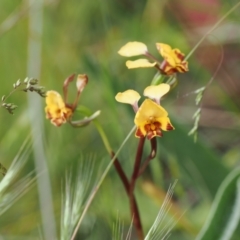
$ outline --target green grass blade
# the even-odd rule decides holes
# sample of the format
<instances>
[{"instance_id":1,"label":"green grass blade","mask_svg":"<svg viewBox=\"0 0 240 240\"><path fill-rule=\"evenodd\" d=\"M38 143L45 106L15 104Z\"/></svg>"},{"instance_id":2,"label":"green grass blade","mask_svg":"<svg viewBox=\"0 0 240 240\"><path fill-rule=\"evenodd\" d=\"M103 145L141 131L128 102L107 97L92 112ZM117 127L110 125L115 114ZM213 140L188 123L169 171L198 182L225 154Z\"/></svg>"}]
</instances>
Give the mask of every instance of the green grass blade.
<instances>
[{"instance_id":1,"label":"green grass blade","mask_svg":"<svg viewBox=\"0 0 240 240\"><path fill-rule=\"evenodd\" d=\"M166 196L159 212L153 224L147 234L144 240L152 240L165 239L169 237L171 229L173 228L175 224L174 223L173 218L167 221L168 222L164 224L163 221L164 219L167 215L171 206L171 201L175 186L177 182L177 180L170 186Z\"/></svg>"},{"instance_id":2,"label":"green grass blade","mask_svg":"<svg viewBox=\"0 0 240 240\"><path fill-rule=\"evenodd\" d=\"M60 239L65 240L70 239L73 233L75 227L82 212L87 196L88 192L90 188L90 184L93 172L93 168L94 156L87 156L79 167L76 178L72 176L72 170L66 175L65 188L65 193L62 194L62 207L61 222Z\"/></svg>"},{"instance_id":3,"label":"green grass blade","mask_svg":"<svg viewBox=\"0 0 240 240\"><path fill-rule=\"evenodd\" d=\"M204 240L215 239L226 240L231 239L239 223L240 217L240 167L229 174L223 182L220 187L218 191L214 201L208 218L206 222L201 231L195 240Z\"/></svg>"}]
</instances>

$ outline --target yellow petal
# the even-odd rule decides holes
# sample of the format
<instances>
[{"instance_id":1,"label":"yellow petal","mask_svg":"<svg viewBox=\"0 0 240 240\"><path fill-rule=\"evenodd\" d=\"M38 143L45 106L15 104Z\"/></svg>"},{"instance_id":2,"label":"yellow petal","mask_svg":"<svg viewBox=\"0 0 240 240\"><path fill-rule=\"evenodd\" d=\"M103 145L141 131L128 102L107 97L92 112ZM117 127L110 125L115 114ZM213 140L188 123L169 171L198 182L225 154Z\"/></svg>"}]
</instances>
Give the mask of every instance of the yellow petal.
<instances>
[{"instance_id":1,"label":"yellow petal","mask_svg":"<svg viewBox=\"0 0 240 240\"><path fill-rule=\"evenodd\" d=\"M130 89L131 90L126 90L126 91L121 93L121 92L116 95L115 97L116 101L123 103L132 104L130 105L135 105L141 97L138 92L135 91Z\"/></svg>"},{"instance_id":2,"label":"yellow petal","mask_svg":"<svg viewBox=\"0 0 240 240\"><path fill-rule=\"evenodd\" d=\"M167 111L162 107L156 103L149 99L146 99L142 104L139 109L135 117L134 122L135 123L137 127L139 127L142 133L146 135L146 131L144 127L145 125L155 121L156 120L157 122L157 119L166 118L168 115Z\"/></svg>"},{"instance_id":3,"label":"yellow petal","mask_svg":"<svg viewBox=\"0 0 240 240\"><path fill-rule=\"evenodd\" d=\"M172 51L172 49L170 45L162 43L156 43L156 46L161 55L163 54L161 53L168 53Z\"/></svg>"},{"instance_id":4,"label":"yellow petal","mask_svg":"<svg viewBox=\"0 0 240 240\"><path fill-rule=\"evenodd\" d=\"M184 58L185 55L178 49L173 49L173 51L175 56L175 60L178 64L179 63L183 62Z\"/></svg>"},{"instance_id":5,"label":"yellow petal","mask_svg":"<svg viewBox=\"0 0 240 240\"><path fill-rule=\"evenodd\" d=\"M155 85L149 86L146 88L145 89L143 95L152 99L154 99L158 101L159 103L160 98L168 92L169 92L170 88L170 85L165 83L161 83L161 84L154 86Z\"/></svg>"},{"instance_id":6,"label":"yellow petal","mask_svg":"<svg viewBox=\"0 0 240 240\"><path fill-rule=\"evenodd\" d=\"M126 63L126 65L128 68L129 69L137 68L154 67L156 64L156 62L152 63L150 62L146 59L137 59L139 60L132 61L128 60Z\"/></svg>"},{"instance_id":7,"label":"yellow petal","mask_svg":"<svg viewBox=\"0 0 240 240\"><path fill-rule=\"evenodd\" d=\"M167 117L163 117L165 118L159 118L158 120L161 124L161 129L165 131L175 130L173 129L175 129L171 123L169 118Z\"/></svg>"},{"instance_id":8,"label":"yellow petal","mask_svg":"<svg viewBox=\"0 0 240 240\"><path fill-rule=\"evenodd\" d=\"M58 92L54 91L47 91L45 101L46 101L46 105L51 108L63 108L65 107L65 103L64 103L62 98L60 94Z\"/></svg>"},{"instance_id":9,"label":"yellow petal","mask_svg":"<svg viewBox=\"0 0 240 240\"><path fill-rule=\"evenodd\" d=\"M136 42L129 42L121 48L118 52L121 56L129 57L134 56L145 54L148 50L146 45L145 44L141 42L138 42L134 41Z\"/></svg>"},{"instance_id":10,"label":"yellow petal","mask_svg":"<svg viewBox=\"0 0 240 240\"><path fill-rule=\"evenodd\" d=\"M158 50L161 55L170 65L174 67L176 64L176 55L170 46L166 44L160 43L156 43L156 46Z\"/></svg>"}]
</instances>

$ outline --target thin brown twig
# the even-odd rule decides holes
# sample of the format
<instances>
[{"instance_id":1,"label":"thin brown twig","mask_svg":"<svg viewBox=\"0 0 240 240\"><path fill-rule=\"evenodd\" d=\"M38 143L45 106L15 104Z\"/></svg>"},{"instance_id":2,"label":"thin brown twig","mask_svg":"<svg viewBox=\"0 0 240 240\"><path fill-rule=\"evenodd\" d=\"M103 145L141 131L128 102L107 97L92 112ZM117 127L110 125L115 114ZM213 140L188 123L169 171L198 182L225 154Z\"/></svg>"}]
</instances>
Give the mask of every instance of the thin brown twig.
<instances>
[{"instance_id":1,"label":"thin brown twig","mask_svg":"<svg viewBox=\"0 0 240 240\"><path fill-rule=\"evenodd\" d=\"M144 162L140 169L138 173L138 177L143 173L151 160L155 158L157 150L157 146L156 137L155 137L150 140L151 146L151 151L150 153Z\"/></svg>"}]
</instances>

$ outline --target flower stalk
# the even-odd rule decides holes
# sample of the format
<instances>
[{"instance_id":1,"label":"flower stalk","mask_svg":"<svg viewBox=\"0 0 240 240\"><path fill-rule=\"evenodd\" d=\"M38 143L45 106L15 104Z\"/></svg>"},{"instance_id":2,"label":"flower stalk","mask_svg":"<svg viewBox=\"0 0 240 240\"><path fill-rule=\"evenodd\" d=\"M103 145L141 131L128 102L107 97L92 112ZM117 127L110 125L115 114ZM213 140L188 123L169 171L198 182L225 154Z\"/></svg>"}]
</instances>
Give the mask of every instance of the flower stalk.
<instances>
[{"instance_id":1,"label":"flower stalk","mask_svg":"<svg viewBox=\"0 0 240 240\"><path fill-rule=\"evenodd\" d=\"M135 196L133 190L134 190L135 180L132 185L133 186L131 186L127 177L120 163L120 162L115 154L112 150L110 144L106 135L104 131L101 126L97 120L95 120L94 123L100 135L105 147L107 151L110 155L111 159L115 159L113 163L114 166L122 182L126 192L129 198L131 209L131 213L133 217L133 223L135 227L140 240L144 238L142 226L138 207ZM140 163L141 161L141 156L139 156L140 158ZM134 176L134 178L136 174L135 172Z\"/></svg>"},{"instance_id":2,"label":"flower stalk","mask_svg":"<svg viewBox=\"0 0 240 240\"><path fill-rule=\"evenodd\" d=\"M157 151L157 146L156 137L155 137L150 140L151 146L151 151L147 158L146 159L143 163L140 169L139 168L138 177L145 171L145 170L151 160L155 158Z\"/></svg>"},{"instance_id":3,"label":"flower stalk","mask_svg":"<svg viewBox=\"0 0 240 240\"><path fill-rule=\"evenodd\" d=\"M140 138L139 141L138 147L135 160L133 172L131 178L129 192L129 197L130 207L133 219L133 223L136 228L138 237L139 237L139 240L143 240L144 239L144 235L142 225L140 216L138 210L136 213L136 209L134 207L134 190L136 181L138 177L139 170L141 165L141 162L143 151L145 140L146 138L144 137L142 138Z\"/></svg>"}]
</instances>

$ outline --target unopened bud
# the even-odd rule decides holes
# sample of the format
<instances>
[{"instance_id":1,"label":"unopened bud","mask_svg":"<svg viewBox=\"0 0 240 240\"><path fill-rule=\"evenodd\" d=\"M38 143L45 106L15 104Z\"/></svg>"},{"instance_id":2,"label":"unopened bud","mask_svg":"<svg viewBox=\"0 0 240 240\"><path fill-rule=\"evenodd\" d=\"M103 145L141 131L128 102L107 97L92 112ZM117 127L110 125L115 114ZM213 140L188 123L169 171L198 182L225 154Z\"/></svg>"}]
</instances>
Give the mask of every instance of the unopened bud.
<instances>
[{"instance_id":1,"label":"unopened bud","mask_svg":"<svg viewBox=\"0 0 240 240\"><path fill-rule=\"evenodd\" d=\"M15 85L17 86L15 87L19 87L21 84L20 78L19 81L18 79Z\"/></svg>"},{"instance_id":2,"label":"unopened bud","mask_svg":"<svg viewBox=\"0 0 240 240\"><path fill-rule=\"evenodd\" d=\"M31 85L36 85L38 82L38 80L36 79L30 79L29 82Z\"/></svg>"},{"instance_id":3,"label":"unopened bud","mask_svg":"<svg viewBox=\"0 0 240 240\"><path fill-rule=\"evenodd\" d=\"M26 84L27 84L29 80L28 76L27 78L25 78L23 82Z\"/></svg>"},{"instance_id":4,"label":"unopened bud","mask_svg":"<svg viewBox=\"0 0 240 240\"><path fill-rule=\"evenodd\" d=\"M44 89L44 87L42 86L33 86L35 87L31 87L36 91L39 91Z\"/></svg>"},{"instance_id":5,"label":"unopened bud","mask_svg":"<svg viewBox=\"0 0 240 240\"><path fill-rule=\"evenodd\" d=\"M88 82L88 76L85 74L79 74L77 78L76 85L78 92L79 93L81 93L87 84Z\"/></svg>"},{"instance_id":6,"label":"unopened bud","mask_svg":"<svg viewBox=\"0 0 240 240\"><path fill-rule=\"evenodd\" d=\"M12 105L9 107L9 111L10 109L11 111L16 109L18 106L16 105Z\"/></svg>"}]
</instances>

